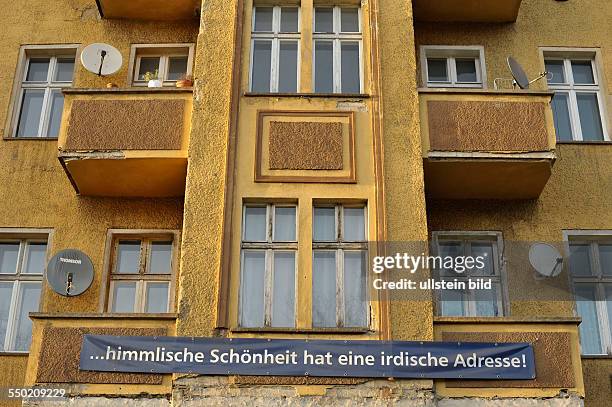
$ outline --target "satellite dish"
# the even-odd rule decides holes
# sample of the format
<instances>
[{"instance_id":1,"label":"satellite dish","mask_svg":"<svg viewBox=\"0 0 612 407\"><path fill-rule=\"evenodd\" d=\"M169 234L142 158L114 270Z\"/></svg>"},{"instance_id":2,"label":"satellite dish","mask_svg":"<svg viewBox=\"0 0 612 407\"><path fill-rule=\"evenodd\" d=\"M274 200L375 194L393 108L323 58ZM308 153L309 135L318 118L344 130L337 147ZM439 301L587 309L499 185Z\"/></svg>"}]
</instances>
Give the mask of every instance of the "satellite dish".
<instances>
[{"instance_id":1,"label":"satellite dish","mask_svg":"<svg viewBox=\"0 0 612 407\"><path fill-rule=\"evenodd\" d=\"M50 260L47 270L46 277L52 289L58 294L69 297L80 295L88 289L92 283L93 279L93 264L87 255L79 250L72 249L68 249L59 252Z\"/></svg>"},{"instance_id":2,"label":"satellite dish","mask_svg":"<svg viewBox=\"0 0 612 407\"><path fill-rule=\"evenodd\" d=\"M508 66L514 79L514 83L522 89L528 89L530 85L530 82L524 70L520 64L510 55L507 59Z\"/></svg>"},{"instance_id":3,"label":"satellite dish","mask_svg":"<svg viewBox=\"0 0 612 407\"><path fill-rule=\"evenodd\" d=\"M562 272L563 258L557 248L547 243L535 243L531 245L529 252L529 261L533 268L541 275L545 277L556 277Z\"/></svg>"},{"instance_id":4,"label":"satellite dish","mask_svg":"<svg viewBox=\"0 0 612 407\"><path fill-rule=\"evenodd\" d=\"M93 43L84 48L81 53L81 63L87 70L99 76L111 75L119 71L122 65L122 55L117 49L110 45L102 43Z\"/></svg>"}]
</instances>

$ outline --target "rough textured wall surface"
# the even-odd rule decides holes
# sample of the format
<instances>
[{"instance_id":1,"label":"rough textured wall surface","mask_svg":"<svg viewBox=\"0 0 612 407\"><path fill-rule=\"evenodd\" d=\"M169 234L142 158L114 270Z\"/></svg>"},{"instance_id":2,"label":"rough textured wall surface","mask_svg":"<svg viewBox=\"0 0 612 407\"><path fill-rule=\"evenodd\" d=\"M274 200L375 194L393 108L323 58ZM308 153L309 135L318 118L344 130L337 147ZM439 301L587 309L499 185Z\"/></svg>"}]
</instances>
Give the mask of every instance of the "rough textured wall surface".
<instances>
[{"instance_id":1,"label":"rough textured wall surface","mask_svg":"<svg viewBox=\"0 0 612 407\"><path fill-rule=\"evenodd\" d=\"M583 357L582 362L585 387L585 407L609 407L612 399L612 359L584 359Z\"/></svg>"},{"instance_id":2,"label":"rough textured wall surface","mask_svg":"<svg viewBox=\"0 0 612 407\"><path fill-rule=\"evenodd\" d=\"M524 152L549 150L548 136L545 113L547 106L543 103L514 102L468 101L455 102L447 101L427 101L430 151L460 151L464 152L475 151L495 152L514 151Z\"/></svg>"},{"instance_id":3,"label":"rough textured wall surface","mask_svg":"<svg viewBox=\"0 0 612 407\"><path fill-rule=\"evenodd\" d=\"M54 232L48 255L64 248L74 248L87 252L94 264L95 281L88 291L79 297L65 298L50 291L45 285L41 302L41 310L52 312L96 312L98 305L107 228L127 228L180 229L182 222L182 199L110 199L77 197L57 158L57 140L0 140L0 227L52 228ZM122 87L127 84L130 43L156 43L195 42L198 28L198 22L168 23L100 20L94 1L86 0L59 0L51 2L39 0L0 1L0 9L7 11L2 14L3 33L0 39L0 114L3 131L10 118L9 106L17 67L20 46L24 44L77 44L86 45L93 42L106 42L118 48L123 55L124 63L120 71L112 76L100 78L88 72L77 63L74 82L75 87L101 88L111 81ZM23 361L16 359L7 366L2 364L0 370L0 383L11 383L15 385L23 381Z\"/></svg>"},{"instance_id":4,"label":"rough textured wall surface","mask_svg":"<svg viewBox=\"0 0 612 407\"><path fill-rule=\"evenodd\" d=\"M343 168L343 138L342 123L338 122L325 123L321 122L285 122L271 121L270 125L269 144L269 169L299 170L339 170Z\"/></svg>"},{"instance_id":5,"label":"rough textured wall surface","mask_svg":"<svg viewBox=\"0 0 612 407\"><path fill-rule=\"evenodd\" d=\"M183 132L183 118L185 106L185 100L151 99L144 100L74 100L72 104L68 119L67 137L64 150L177 150L181 148Z\"/></svg>"}]
</instances>

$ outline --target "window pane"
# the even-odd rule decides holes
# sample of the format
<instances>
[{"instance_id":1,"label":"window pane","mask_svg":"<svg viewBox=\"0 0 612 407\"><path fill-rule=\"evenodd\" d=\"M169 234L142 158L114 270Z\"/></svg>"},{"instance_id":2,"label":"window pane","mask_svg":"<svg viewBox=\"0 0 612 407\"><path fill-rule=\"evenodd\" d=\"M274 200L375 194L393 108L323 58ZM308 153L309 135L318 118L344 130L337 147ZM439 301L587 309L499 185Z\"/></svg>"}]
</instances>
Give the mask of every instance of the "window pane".
<instances>
[{"instance_id":1,"label":"window pane","mask_svg":"<svg viewBox=\"0 0 612 407\"><path fill-rule=\"evenodd\" d=\"M365 251L344 251L344 306L345 310L344 323L345 327L365 327L367 323L366 267L367 261Z\"/></svg>"},{"instance_id":2,"label":"window pane","mask_svg":"<svg viewBox=\"0 0 612 407\"><path fill-rule=\"evenodd\" d=\"M13 282L0 282L0 351L4 350L5 341L9 315L12 297Z\"/></svg>"},{"instance_id":3,"label":"window pane","mask_svg":"<svg viewBox=\"0 0 612 407\"><path fill-rule=\"evenodd\" d=\"M498 287L494 284L490 290L475 290L474 293L476 312L476 316L499 316L502 314L498 308Z\"/></svg>"},{"instance_id":4,"label":"window pane","mask_svg":"<svg viewBox=\"0 0 612 407\"><path fill-rule=\"evenodd\" d=\"M587 284L576 284L574 288L576 299L577 310L579 315L582 319L582 323L579 325L580 331L580 341L583 354L599 354L603 353L600 335L600 330L595 301L595 285Z\"/></svg>"},{"instance_id":5,"label":"window pane","mask_svg":"<svg viewBox=\"0 0 612 407\"><path fill-rule=\"evenodd\" d=\"M341 91L344 93L360 93L360 69L359 46L358 42L353 42L341 41Z\"/></svg>"},{"instance_id":6,"label":"window pane","mask_svg":"<svg viewBox=\"0 0 612 407\"><path fill-rule=\"evenodd\" d=\"M8 243L0 243L0 273L5 274L16 274L17 270L17 266L20 244L19 242L10 242Z\"/></svg>"},{"instance_id":7,"label":"window pane","mask_svg":"<svg viewBox=\"0 0 612 407\"><path fill-rule=\"evenodd\" d=\"M58 137L61 121L63 109L64 101L63 93L59 90L51 90L51 102L49 123L46 137Z\"/></svg>"},{"instance_id":8,"label":"window pane","mask_svg":"<svg viewBox=\"0 0 612 407\"><path fill-rule=\"evenodd\" d=\"M140 65L138 75L138 80L144 80L144 76L146 72L154 73L156 70L159 71L160 57L142 57L140 60Z\"/></svg>"},{"instance_id":9,"label":"window pane","mask_svg":"<svg viewBox=\"0 0 612 407\"><path fill-rule=\"evenodd\" d=\"M281 10L281 32L298 32L298 8L294 7L282 7Z\"/></svg>"},{"instance_id":10,"label":"window pane","mask_svg":"<svg viewBox=\"0 0 612 407\"><path fill-rule=\"evenodd\" d=\"M272 41L258 41L254 41L252 74L252 81L251 90L254 92L263 92L265 93L270 92L271 58Z\"/></svg>"},{"instance_id":11,"label":"window pane","mask_svg":"<svg viewBox=\"0 0 612 407\"><path fill-rule=\"evenodd\" d=\"M149 268L148 272L154 274L171 274L172 270L172 241L166 242L152 242L151 245L150 261Z\"/></svg>"},{"instance_id":12,"label":"window pane","mask_svg":"<svg viewBox=\"0 0 612 407\"><path fill-rule=\"evenodd\" d=\"M47 243L28 243L26 246L26 263L24 268L22 271L23 273L32 274L43 274L46 267L46 261Z\"/></svg>"},{"instance_id":13,"label":"window pane","mask_svg":"<svg viewBox=\"0 0 612 407\"><path fill-rule=\"evenodd\" d=\"M455 242L445 241L443 242L439 242L439 256L441 256L443 262L443 266L446 263L451 263L446 261L448 257L455 258L464 254L463 246L461 242ZM447 270L444 266L440 271L441 275L451 275L456 276L457 274L462 275L462 274L454 272L454 268L447 268Z\"/></svg>"},{"instance_id":14,"label":"window pane","mask_svg":"<svg viewBox=\"0 0 612 407\"><path fill-rule=\"evenodd\" d=\"M335 207L315 207L314 211L313 232L313 241L337 241L335 219Z\"/></svg>"},{"instance_id":15,"label":"window pane","mask_svg":"<svg viewBox=\"0 0 612 407\"><path fill-rule=\"evenodd\" d=\"M274 241L296 241L296 207L275 207Z\"/></svg>"},{"instance_id":16,"label":"window pane","mask_svg":"<svg viewBox=\"0 0 612 407\"><path fill-rule=\"evenodd\" d=\"M612 244L599 244L599 256L601 268L602 275L607 276L612 276Z\"/></svg>"},{"instance_id":17,"label":"window pane","mask_svg":"<svg viewBox=\"0 0 612 407\"><path fill-rule=\"evenodd\" d=\"M279 77L278 92L291 93L297 92L297 72L298 66L297 62L298 58L298 45L297 41L280 41L279 60Z\"/></svg>"},{"instance_id":18,"label":"window pane","mask_svg":"<svg viewBox=\"0 0 612 407\"><path fill-rule=\"evenodd\" d=\"M475 59L455 59L456 64L457 82L466 83L473 83L478 82L476 70L476 63Z\"/></svg>"},{"instance_id":19,"label":"window pane","mask_svg":"<svg viewBox=\"0 0 612 407\"><path fill-rule=\"evenodd\" d=\"M576 95L581 126L583 140L595 141L594 140L600 141L603 140L603 132L598 102L596 93L577 93Z\"/></svg>"},{"instance_id":20,"label":"window pane","mask_svg":"<svg viewBox=\"0 0 612 407\"><path fill-rule=\"evenodd\" d=\"M117 247L117 261L115 273L139 273L140 267L140 258L141 242L137 240L132 241L120 241Z\"/></svg>"},{"instance_id":21,"label":"window pane","mask_svg":"<svg viewBox=\"0 0 612 407\"><path fill-rule=\"evenodd\" d=\"M545 70L553 75L548 81L549 84L557 84L566 83L564 72L564 62L561 60L549 60L545 61Z\"/></svg>"},{"instance_id":22,"label":"window pane","mask_svg":"<svg viewBox=\"0 0 612 407\"><path fill-rule=\"evenodd\" d=\"M344 228L344 240L349 241L365 241L365 225L364 208L363 207L359 208L344 208L344 220L343 224Z\"/></svg>"},{"instance_id":23,"label":"window pane","mask_svg":"<svg viewBox=\"0 0 612 407\"><path fill-rule=\"evenodd\" d=\"M570 116L568 104L568 93L555 93L552 100L552 105L555 129L556 130L557 140L564 141L572 141L572 134Z\"/></svg>"},{"instance_id":24,"label":"window pane","mask_svg":"<svg viewBox=\"0 0 612 407\"><path fill-rule=\"evenodd\" d=\"M295 327L295 252L282 252L274 251L274 267L272 305L272 326L277 327Z\"/></svg>"},{"instance_id":25,"label":"window pane","mask_svg":"<svg viewBox=\"0 0 612 407\"><path fill-rule=\"evenodd\" d=\"M483 269L479 269L475 266L471 271L471 275L490 276L495 274L494 266L493 261L494 260L493 253L493 247L492 243L482 242L471 242L471 254L474 258L481 257L485 265Z\"/></svg>"},{"instance_id":26,"label":"window pane","mask_svg":"<svg viewBox=\"0 0 612 407\"><path fill-rule=\"evenodd\" d=\"M14 350L19 351L27 351L30 347L32 336L32 322L29 317L29 313L38 311L41 291L41 283L27 283L21 284L19 296L19 300L20 308L16 318L16 335L15 339Z\"/></svg>"},{"instance_id":27,"label":"window pane","mask_svg":"<svg viewBox=\"0 0 612 407\"><path fill-rule=\"evenodd\" d=\"M75 61L74 58L58 59L57 62L55 76L54 80L60 82L72 82L74 69L74 65Z\"/></svg>"},{"instance_id":28,"label":"window pane","mask_svg":"<svg viewBox=\"0 0 612 407\"><path fill-rule=\"evenodd\" d=\"M571 61L572 71L574 82L576 84L595 84L594 78L591 61Z\"/></svg>"},{"instance_id":29,"label":"window pane","mask_svg":"<svg viewBox=\"0 0 612 407\"><path fill-rule=\"evenodd\" d=\"M604 287L606 299L606 307L608 318L608 325L612 331L612 284L605 284Z\"/></svg>"},{"instance_id":30,"label":"window pane","mask_svg":"<svg viewBox=\"0 0 612 407\"><path fill-rule=\"evenodd\" d=\"M168 70L167 76L166 80L170 80L175 81L180 79L187 73L188 61L188 56L178 56L176 57L169 57Z\"/></svg>"},{"instance_id":31,"label":"window pane","mask_svg":"<svg viewBox=\"0 0 612 407\"><path fill-rule=\"evenodd\" d=\"M111 312L120 313L130 313L135 312L136 286L137 282L113 282L113 299L112 303Z\"/></svg>"},{"instance_id":32,"label":"window pane","mask_svg":"<svg viewBox=\"0 0 612 407\"><path fill-rule=\"evenodd\" d=\"M261 31L270 32L272 31L273 11L273 7L255 7L255 22L254 31Z\"/></svg>"},{"instance_id":33,"label":"window pane","mask_svg":"<svg viewBox=\"0 0 612 407\"><path fill-rule=\"evenodd\" d=\"M315 41L315 92L320 93L333 93L333 43L330 41Z\"/></svg>"},{"instance_id":34,"label":"window pane","mask_svg":"<svg viewBox=\"0 0 612 407\"><path fill-rule=\"evenodd\" d=\"M150 313L164 313L168 312L168 306L169 282L149 282L146 286L146 297L145 312Z\"/></svg>"},{"instance_id":35,"label":"window pane","mask_svg":"<svg viewBox=\"0 0 612 407\"><path fill-rule=\"evenodd\" d=\"M267 241L267 208L264 206L248 206L245 208L244 237L244 241Z\"/></svg>"},{"instance_id":36,"label":"window pane","mask_svg":"<svg viewBox=\"0 0 612 407\"><path fill-rule=\"evenodd\" d=\"M243 258L241 289L241 326L246 327L264 327L264 304L265 270L265 251L245 251Z\"/></svg>"},{"instance_id":37,"label":"window pane","mask_svg":"<svg viewBox=\"0 0 612 407\"><path fill-rule=\"evenodd\" d=\"M33 82L46 82L48 78L48 74L50 59L48 58L31 58L29 61L28 72L27 70L26 81Z\"/></svg>"},{"instance_id":38,"label":"window pane","mask_svg":"<svg viewBox=\"0 0 612 407\"><path fill-rule=\"evenodd\" d=\"M37 137L40 123L45 91L40 89L24 89L17 131L17 137Z\"/></svg>"},{"instance_id":39,"label":"window pane","mask_svg":"<svg viewBox=\"0 0 612 407\"><path fill-rule=\"evenodd\" d=\"M328 33L333 32L333 8L319 8L318 6L315 10L315 32L322 33Z\"/></svg>"},{"instance_id":40,"label":"window pane","mask_svg":"<svg viewBox=\"0 0 612 407\"><path fill-rule=\"evenodd\" d=\"M592 273L591 261L590 256L590 245L586 244L570 244L570 271L573 276L590 276Z\"/></svg>"},{"instance_id":41,"label":"window pane","mask_svg":"<svg viewBox=\"0 0 612 407\"><path fill-rule=\"evenodd\" d=\"M313 273L312 302L313 306L312 317L314 327L336 327L336 252L326 251L314 251L313 256Z\"/></svg>"},{"instance_id":42,"label":"window pane","mask_svg":"<svg viewBox=\"0 0 612 407\"><path fill-rule=\"evenodd\" d=\"M447 59L439 59L427 58L427 66L428 82L449 82L448 78L447 65Z\"/></svg>"},{"instance_id":43,"label":"window pane","mask_svg":"<svg viewBox=\"0 0 612 407\"><path fill-rule=\"evenodd\" d=\"M341 32L360 32L359 26L359 22L358 11L360 9L354 8L341 8Z\"/></svg>"},{"instance_id":44,"label":"window pane","mask_svg":"<svg viewBox=\"0 0 612 407\"><path fill-rule=\"evenodd\" d=\"M466 312L464 308L464 304L463 299L464 295L462 291L456 290L441 290L437 291L440 297L440 308L441 316L465 316Z\"/></svg>"}]
</instances>

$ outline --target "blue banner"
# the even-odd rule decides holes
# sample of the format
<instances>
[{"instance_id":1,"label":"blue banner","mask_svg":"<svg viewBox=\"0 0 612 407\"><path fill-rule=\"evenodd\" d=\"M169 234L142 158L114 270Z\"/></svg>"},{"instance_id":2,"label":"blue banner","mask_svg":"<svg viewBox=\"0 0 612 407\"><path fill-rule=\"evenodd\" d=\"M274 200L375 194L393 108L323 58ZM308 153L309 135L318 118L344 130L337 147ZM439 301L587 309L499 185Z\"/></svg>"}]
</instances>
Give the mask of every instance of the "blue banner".
<instances>
[{"instance_id":1,"label":"blue banner","mask_svg":"<svg viewBox=\"0 0 612 407\"><path fill-rule=\"evenodd\" d=\"M382 378L386 377L409 378L527 380L535 378L535 366L533 349L529 343L419 342L403 342L323 340L293 340L224 338L155 337L84 335L80 359L80 370L116 372L165 373L191 373L211 375L263 375L353 377Z\"/></svg>"}]
</instances>

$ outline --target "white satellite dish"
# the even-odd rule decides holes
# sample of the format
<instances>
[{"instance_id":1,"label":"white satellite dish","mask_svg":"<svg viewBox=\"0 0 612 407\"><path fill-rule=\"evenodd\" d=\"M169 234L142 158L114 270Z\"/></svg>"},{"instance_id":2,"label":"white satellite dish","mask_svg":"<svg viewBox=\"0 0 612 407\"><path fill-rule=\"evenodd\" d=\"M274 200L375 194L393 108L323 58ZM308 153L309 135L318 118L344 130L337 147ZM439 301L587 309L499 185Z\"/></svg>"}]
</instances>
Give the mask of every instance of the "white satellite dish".
<instances>
[{"instance_id":1,"label":"white satellite dish","mask_svg":"<svg viewBox=\"0 0 612 407\"><path fill-rule=\"evenodd\" d=\"M84 48L81 53L81 63L87 70L99 76L111 75L119 71L122 65L122 55L117 49L110 45L102 43L93 43Z\"/></svg>"},{"instance_id":2,"label":"white satellite dish","mask_svg":"<svg viewBox=\"0 0 612 407\"><path fill-rule=\"evenodd\" d=\"M563 258L557 248L547 243L535 243L531 245L529 252L529 260L533 268L541 275L545 277L555 277L559 275L563 268Z\"/></svg>"}]
</instances>

